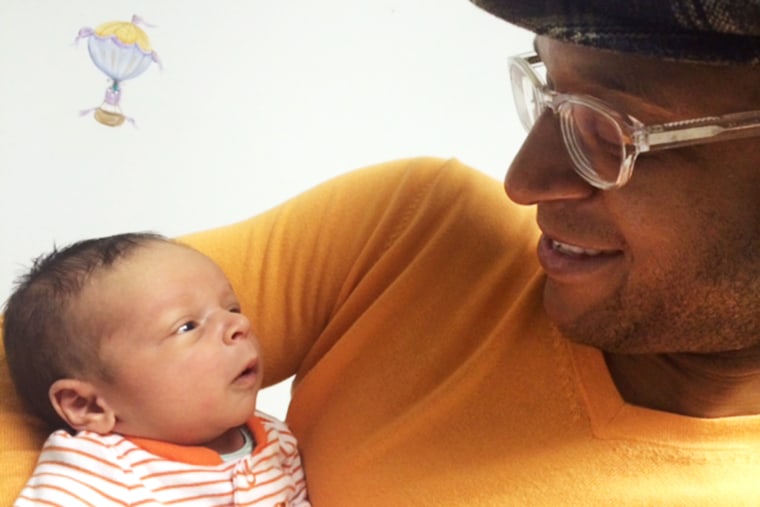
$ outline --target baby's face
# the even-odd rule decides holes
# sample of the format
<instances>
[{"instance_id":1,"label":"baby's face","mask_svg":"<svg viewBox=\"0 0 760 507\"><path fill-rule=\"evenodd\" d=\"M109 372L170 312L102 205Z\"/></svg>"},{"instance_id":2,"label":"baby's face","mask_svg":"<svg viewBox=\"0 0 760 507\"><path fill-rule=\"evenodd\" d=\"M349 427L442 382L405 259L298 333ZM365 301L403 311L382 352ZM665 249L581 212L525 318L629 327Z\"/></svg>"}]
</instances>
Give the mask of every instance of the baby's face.
<instances>
[{"instance_id":1,"label":"baby's face","mask_svg":"<svg viewBox=\"0 0 760 507\"><path fill-rule=\"evenodd\" d=\"M92 315L94 328L104 331L100 352L109 379L93 381L106 402L115 412L117 420L114 431L124 434L188 445L208 444L228 430L242 424L253 415L262 377L259 348L247 318L241 314L238 300L220 268L204 255L183 246L155 242L138 249L108 272L96 275L78 302L80 315Z\"/></svg>"}]
</instances>

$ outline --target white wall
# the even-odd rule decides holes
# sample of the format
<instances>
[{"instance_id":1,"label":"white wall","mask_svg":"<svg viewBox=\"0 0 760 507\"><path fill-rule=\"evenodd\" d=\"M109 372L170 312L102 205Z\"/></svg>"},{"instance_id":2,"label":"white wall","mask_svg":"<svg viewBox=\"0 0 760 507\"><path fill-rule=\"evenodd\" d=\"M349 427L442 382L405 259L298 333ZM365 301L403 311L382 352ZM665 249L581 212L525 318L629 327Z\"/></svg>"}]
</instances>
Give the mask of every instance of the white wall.
<instances>
[{"instance_id":1,"label":"white wall","mask_svg":"<svg viewBox=\"0 0 760 507\"><path fill-rule=\"evenodd\" d=\"M532 36L484 13L464 0L223 0L217 2L82 0L1 0L0 9L0 302L8 297L13 279L30 264L28 260L51 247L86 237L135 230L151 230L174 235L233 222L260 212L330 177L364 165L400 157L420 155L454 156L500 179L524 135L513 113L505 57L531 49ZM163 71L154 65L144 75L122 84L122 109L138 123L109 129L78 111L100 105L108 80L89 60L86 41L72 44L79 28L114 20L128 20L136 13L157 27L143 27L163 62ZM261 408L282 418L287 401L287 384L264 391Z\"/></svg>"}]
</instances>

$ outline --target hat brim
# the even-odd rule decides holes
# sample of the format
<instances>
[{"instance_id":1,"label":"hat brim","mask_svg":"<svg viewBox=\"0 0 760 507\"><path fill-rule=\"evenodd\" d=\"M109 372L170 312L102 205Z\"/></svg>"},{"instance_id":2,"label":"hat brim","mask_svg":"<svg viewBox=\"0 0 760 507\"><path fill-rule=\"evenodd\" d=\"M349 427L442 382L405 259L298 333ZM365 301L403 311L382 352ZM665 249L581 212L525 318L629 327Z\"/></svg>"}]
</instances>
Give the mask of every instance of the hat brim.
<instances>
[{"instance_id":1,"label":"hat brim","mask_svg":"<svg viewBox=\"0 0 760 507\"><path fill-rule=\"evenodd\" d=\"M471 0L480 8L508 22L536 33L560 40L604 49L672 60L718 64L760 65L760 1L704 0Z\"/></svg>"}]
</instances>

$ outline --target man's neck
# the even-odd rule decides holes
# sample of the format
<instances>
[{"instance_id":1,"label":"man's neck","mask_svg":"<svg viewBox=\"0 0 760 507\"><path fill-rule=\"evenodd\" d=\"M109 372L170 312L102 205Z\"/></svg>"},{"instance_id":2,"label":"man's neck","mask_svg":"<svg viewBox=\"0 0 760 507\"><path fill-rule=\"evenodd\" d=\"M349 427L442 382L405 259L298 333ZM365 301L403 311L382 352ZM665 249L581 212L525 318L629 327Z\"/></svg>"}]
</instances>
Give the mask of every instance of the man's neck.
<instances>
[{"instance_id":1,"label":"man's neck","mask_svg":"<svg viewBox=\"0 0 760 507\"><path fill-rule=\"evenodd\" d=\"M632 355L605 353L605 359L615 385L625 401L638 406L695 417L710 418L760 414L760 347L743 351L714 354L688 354Z\"/></svg>"}]
</instances>

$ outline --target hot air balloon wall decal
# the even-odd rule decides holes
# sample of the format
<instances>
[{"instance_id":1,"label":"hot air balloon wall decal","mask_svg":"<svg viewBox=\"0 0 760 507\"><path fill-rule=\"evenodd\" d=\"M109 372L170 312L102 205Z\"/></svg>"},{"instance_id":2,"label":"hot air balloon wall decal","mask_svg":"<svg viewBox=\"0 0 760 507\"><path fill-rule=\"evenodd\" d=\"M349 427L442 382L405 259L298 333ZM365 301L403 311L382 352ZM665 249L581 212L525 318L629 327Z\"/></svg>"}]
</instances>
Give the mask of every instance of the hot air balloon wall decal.
<instances>
[{"instance_id":1,"label":"hot air balloon wall decal","mask_svg":"<svg viewBox=\"0 0 760 507\"><path fill-rule=\"evenodd\" d=\"M137 24L147 25L139 16L133 15L130 21L114 21L103 23L94 29L86 27L80 29L76 40L88 38L88 49L90 57L95 66L111 80L105 92L104 102L98 107L82 111L83 116L92 112L95 119L102 124L113 127L120 126L126 120L134 121L123 114L120 105L122 82L140 76L154 63L161 65L157 54L152 48L148 36Z\"/></svg>"}]
</instances>

